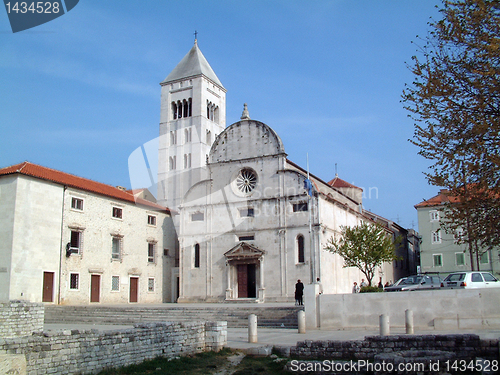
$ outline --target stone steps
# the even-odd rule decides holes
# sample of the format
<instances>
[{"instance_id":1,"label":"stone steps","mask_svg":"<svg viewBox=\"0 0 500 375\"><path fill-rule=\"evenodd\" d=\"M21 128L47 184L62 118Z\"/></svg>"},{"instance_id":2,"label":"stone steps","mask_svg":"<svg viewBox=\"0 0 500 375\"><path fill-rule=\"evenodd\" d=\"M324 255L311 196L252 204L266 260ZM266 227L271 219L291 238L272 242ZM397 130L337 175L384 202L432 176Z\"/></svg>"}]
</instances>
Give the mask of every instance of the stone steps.
<instances>
[{"instance_id":1,"label":"stone steps","mask_svg":"<svg viewBox=\"0 0 500 375\"><path fill-rule=\"evenodd\" d=\"M45 305L45 323L50 324L64 323L87 324L116 324L125 325L144 322L179 321L193 321L197 320L210 321L228 321L228 327L235 328L248 327L248 315L257 314L258 326L263 327L274 327L297 328L297 314L301 307L293 306L280 307L252 306L232 306L216 304L212 306L180 306L176 305L154 306L149 307L143 306L73 306Z\"/></svg>"}]
</instances>

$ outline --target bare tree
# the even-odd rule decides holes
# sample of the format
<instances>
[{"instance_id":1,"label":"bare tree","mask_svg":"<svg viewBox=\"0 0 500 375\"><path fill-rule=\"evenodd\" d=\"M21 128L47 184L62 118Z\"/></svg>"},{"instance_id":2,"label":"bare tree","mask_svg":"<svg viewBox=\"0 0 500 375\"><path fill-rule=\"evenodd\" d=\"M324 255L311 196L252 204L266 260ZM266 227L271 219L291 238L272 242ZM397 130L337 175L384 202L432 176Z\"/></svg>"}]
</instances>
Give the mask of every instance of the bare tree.
<instances>
[{"instance_id":1,"label":"bare tree","mask_svg":"<svg viewBox=\"0 0 500 375\"><path fill-rule=\"evenodd\" d=\"M414 81L404 87L403 100L411 118L415 120L415 133L411 142L420 148L419 154L432 162L426 177L430 184L447 188L456 201L447 205L443 230L456 231L459 227L463 234L459 240L468 243L472 266L475 252L477 265L481 251L500 245L500 111L500 2L496 0L466 0L458 1L444 0L441 12L443 19L429 22L431 30L423 40L424 45L418 48L419 56L412 57L413 63L410 69L414 75Z\"/></svg>"}]
</instances>

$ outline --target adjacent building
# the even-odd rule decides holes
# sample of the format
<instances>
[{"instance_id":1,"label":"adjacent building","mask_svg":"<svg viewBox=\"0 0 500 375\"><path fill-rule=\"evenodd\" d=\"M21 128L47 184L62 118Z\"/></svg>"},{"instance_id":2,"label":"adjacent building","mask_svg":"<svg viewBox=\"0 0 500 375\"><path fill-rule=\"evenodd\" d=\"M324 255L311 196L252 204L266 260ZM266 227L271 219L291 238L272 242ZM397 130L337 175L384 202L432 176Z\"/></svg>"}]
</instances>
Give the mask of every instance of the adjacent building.
<instances>
[{"instance_id":1,"label":"adjacent building","mask_svg":"<svg viewBox=\"0 0 500 375\"><path fill-rule=\"evenodd\" d=\"M436 272L447 274L456 271L471 271L471 266L470 257L467 244L457 244L457 237L461 233L447 233L441 227L441 223L446 214L446 205L455 203L457 198L450 195L447 190L443 189L435 196L419 203L415 207L418 213L419 232L422 238L421 249L421 266L422 272ZM500 275L500 248L485 251L480 258L479 263L480 270L493 272L497 277Z\"/></svg>"},{"instance_id":2,"label":"adjacent building","mask_svg":"<svg viewBox=\"0 0 500 375\"><path fill-rule=\"evenodd\" d=\"M176 248L169 209L139 198L121 189L34 164L26 162L0 170L0 300L28 300L34 302L50 302L62 304L87 304L91 302L116 303L140 302L155 303L172 300L172 289L162 287L165 279L169 279L173 261L172 249Z\"/></svg>"},{"instance_id":3,"label":"adjacent building","mask_svg":"<svg viewBox=\"0 0 500 375\"><path fill-rule=\"evenodd\" d=\"M393 238L393 241L395 245L397 259L393 261L393 266L394 280L383 280L383 285L388 281L390 284L404 277L420 273L420 250L421 236L413 229L407 229L394 222L366 210L364 210L364 214L368 217L375 223L389 230Z\"/></svg>"}]
</instances>

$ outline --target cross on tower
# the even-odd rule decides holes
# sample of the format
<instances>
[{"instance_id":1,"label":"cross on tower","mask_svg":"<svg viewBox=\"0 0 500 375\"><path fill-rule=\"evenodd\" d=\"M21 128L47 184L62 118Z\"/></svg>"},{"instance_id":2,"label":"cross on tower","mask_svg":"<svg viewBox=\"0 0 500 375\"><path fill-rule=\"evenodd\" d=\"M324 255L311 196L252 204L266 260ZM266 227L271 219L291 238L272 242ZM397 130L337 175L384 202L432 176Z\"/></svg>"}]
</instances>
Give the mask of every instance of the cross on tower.
<instances>
[{"instance_id":1,"label":"cross on tower","mask_svg":"<svg viewBox=\"0 0 500 375\"><path fill-rule=\"evenodd\" d=\"M195 38L195 41L197 41L197 36L198 32L195 30L194 34Z\"/></svg>"}]
</instances>

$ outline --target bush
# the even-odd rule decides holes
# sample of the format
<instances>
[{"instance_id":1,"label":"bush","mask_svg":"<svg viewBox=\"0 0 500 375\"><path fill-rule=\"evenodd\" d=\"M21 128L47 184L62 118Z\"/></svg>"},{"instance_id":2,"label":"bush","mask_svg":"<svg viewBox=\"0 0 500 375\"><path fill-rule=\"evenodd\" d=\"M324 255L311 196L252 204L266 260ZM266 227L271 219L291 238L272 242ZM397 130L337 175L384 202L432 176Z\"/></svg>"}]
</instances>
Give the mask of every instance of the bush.
<instances>
[{"instance_id":1,"label":"bush","mask_svg":"<svg viewBox=\"0 0 500 375\"><path fill-rule=\"evenodd\" d=\"M381 289L377 287L373 286L364 286L366 287L361 287L360 292L361 293L368 293L379 292L383 292L383 289Z\"/></svg>"}]
</instances>

